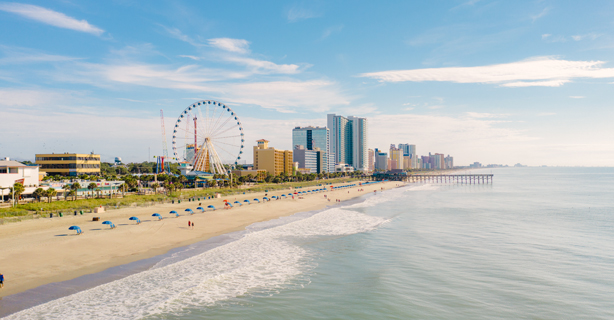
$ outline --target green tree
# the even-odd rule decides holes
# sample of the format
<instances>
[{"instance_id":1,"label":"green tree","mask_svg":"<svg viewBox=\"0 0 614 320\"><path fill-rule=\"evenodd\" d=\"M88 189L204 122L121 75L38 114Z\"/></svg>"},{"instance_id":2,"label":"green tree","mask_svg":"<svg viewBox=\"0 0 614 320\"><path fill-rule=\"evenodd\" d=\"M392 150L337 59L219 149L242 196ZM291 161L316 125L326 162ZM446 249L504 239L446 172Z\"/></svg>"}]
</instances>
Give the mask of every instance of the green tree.
<instances>
[{"instance_id":1,"label":"green tree","mask_svg":"<svg viewBox=\"0 0 614 320\"><path fill-rule=\"evenodd\" d=\"M160 184L158 183L153 183L152 185L151 183L151 188L153 189L155 194L157 194L157 190L160 186Z\"/></svg>"},{"instance_id":2,"label":"green tree","mask_svg":"<svg viewBox=\"0 0 614 320\"><path fill-rule=\"evenodd\" d=\"M46 190L46 195L48 199L48 202L51 203L52 199L53 196L57 195L57 191L53 188L50 188Z\"/></svg>"},{"instance_id":3,"label":"green tree","mask_svg":"<svg viewBox=\"0 0 614 320\"><path fill-rule=\"evenodd\" d=\"M89 190L90 190L91 196L92 197L93 197L93 193L94 189L98 188L97 187L97 184L93 182L91 183L87 186L88 191Z\"/></svg>"},{"instance_id":4,"label":"green tree","mask_svg":"<svg viewBox=\"0 0 614 320\"><path fill-rule=\"evenodd\" d=\"M35 199L36 199L39 203L41 198L46 196L46 193L44 189L42 188L37 188L32 194Z\"/></svg>"},{"instance_id":5,"label":"green tree","mask_svg":"<svg viewBox=\"0 0 614 320\"><path fill-rule=\"evenodd\" d=\"M78 182L74 182L71 186L71 190L74 191L73 196L74 197L73 200L76 200L77 195L78 191L81 187L81 186Z\"/></svg>"},{"instance_id":6,"label":"green tree","mask_svg":"<svg viewBox=\"0 0 614 320\"><path fill-rule=\"evenodd\" d=\"M64 191L64 196L65 200L66 200L69 194L69 192L71 189L71 185L67 184L66 183L63 187Z\"/></svg>"},{"instance_id":7,"label":"green tree","mask_svg":"<svg viewBox=\"0 0 614 320\"><path fill-rule=\"evenodd\" d=\"M10 190L12 195L13 193L15 198L16 199L20 199L20 195L25 191L25 188L22 183L16 182Z\"/></svg>"}]
</instances>

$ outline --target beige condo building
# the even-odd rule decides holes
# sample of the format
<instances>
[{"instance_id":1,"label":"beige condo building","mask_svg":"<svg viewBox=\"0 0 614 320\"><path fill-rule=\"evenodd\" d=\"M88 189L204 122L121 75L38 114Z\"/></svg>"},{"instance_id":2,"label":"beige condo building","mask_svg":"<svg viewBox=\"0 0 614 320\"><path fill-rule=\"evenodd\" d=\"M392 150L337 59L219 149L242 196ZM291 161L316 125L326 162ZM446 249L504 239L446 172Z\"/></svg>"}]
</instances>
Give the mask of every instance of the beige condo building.
<instances>
[{"instance_id":1,"label":"beige condo building","mask_svg":"<svg viewBox=\"0 0 614 320\"><path fill-rule=\"evenodd\" d=\"M293 175L293 152L288 150L279 150L268 146L269 140L262 139L257 141L257 145L253 148L253 160L254 170L265 170L272 175L276 176L282 173L289 175Z\"/></svg>"}]
</instances>

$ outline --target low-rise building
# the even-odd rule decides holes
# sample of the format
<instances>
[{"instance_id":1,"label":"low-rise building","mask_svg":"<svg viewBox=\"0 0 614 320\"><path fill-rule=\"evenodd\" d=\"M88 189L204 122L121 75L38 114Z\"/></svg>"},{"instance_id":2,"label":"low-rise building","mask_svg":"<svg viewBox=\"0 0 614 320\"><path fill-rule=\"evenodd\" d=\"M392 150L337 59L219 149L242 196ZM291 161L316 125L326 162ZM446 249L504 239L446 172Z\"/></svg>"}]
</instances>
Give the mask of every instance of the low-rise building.
<instances>
[{"instance_id":1,"label":"low-rise building","mask_svg":"<svg viewBox=\"0 0 614 320\"><path fill-rule=\"evenodd\" d=\"M40 166L40 171L52 175L77 176L84 174L89 175L100 175L100 155L91 153L92 154L83 154L69 153L57 154L54 153L50 154L36 154L35 163Z\"/></svg>"}]
</instances>

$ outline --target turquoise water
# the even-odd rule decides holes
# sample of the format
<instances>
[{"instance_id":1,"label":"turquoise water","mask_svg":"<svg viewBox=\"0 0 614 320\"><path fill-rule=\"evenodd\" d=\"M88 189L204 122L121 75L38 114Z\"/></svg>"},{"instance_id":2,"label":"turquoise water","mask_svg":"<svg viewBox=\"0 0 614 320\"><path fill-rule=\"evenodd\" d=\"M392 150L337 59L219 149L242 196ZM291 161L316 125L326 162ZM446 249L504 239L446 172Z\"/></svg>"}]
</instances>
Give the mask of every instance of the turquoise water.
<instances>
[{"instance_id":1,"label":"turquoise water","mask_svg":"<svg viewBox=\"0 0 614 320\"><path fill-rule=\"evenodd\" d=\"M68 319L101 318L190 319L475 319L614 319L614 168L503 168L491 170L495 176L493 185L441 185L415 184L370 196L361 202L257 225L236 236L236 240L203 253L159 263L152 269L17 313L8 318L57 318Z\"/></svg>"}]
</instances>

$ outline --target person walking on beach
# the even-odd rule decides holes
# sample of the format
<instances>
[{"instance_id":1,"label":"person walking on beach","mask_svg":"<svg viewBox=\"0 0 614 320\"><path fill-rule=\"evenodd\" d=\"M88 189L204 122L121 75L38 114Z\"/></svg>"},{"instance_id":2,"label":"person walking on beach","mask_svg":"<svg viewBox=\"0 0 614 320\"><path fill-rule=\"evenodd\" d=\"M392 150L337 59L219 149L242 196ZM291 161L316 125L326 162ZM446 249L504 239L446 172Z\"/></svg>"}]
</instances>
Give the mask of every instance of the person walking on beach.
<instances>
[{"instance_id":1,"label":"person walking on beach","mask_svg":"<svg viewBox=\"0 0 614 320\"><path fill-rule=\"evenodd\" d=\"M3 288L4 277L2 273L0 273L0 288Z\"/></svg>"},{"instance_id":2,"label":"person walking on beach","mask_svg":"<svg viewBox=\"0 0 614 320\"><path fill-rule=\"evenodd\" d=\"M191 221L188 221L188 229L192 228L191 227Z\"/></svg>"},{"instance_id":3,"label":"person walking on beach","mask_svg":"<svg viewBox=\"0 0 614 320\"><path fill-rule=\"evenodd\" d=\"M192 221L191 226L193 230L194 228L194 223Z\"/></svg>"}]
</instances>

